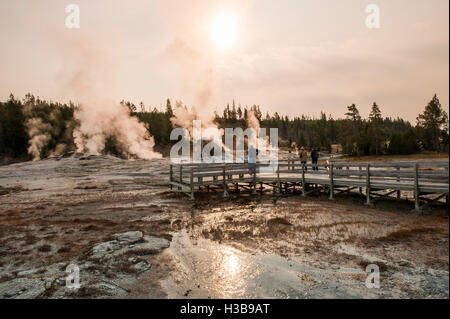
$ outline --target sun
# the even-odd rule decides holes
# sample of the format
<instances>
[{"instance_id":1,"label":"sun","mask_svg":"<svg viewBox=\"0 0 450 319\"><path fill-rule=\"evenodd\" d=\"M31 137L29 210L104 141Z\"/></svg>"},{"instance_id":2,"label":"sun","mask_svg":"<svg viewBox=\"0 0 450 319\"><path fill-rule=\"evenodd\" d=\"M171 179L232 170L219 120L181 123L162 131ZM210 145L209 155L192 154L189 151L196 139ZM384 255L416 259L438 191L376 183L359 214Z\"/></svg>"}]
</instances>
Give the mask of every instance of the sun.
<instances>
[{"instance_id":1,"label":"sun","mask_svg":"<svg viewBox=\"0 0 450 319\"><path fill-rule=\"evenodd\" d=\"M236 41L237 37L238 29L236 16L231 12L223 11L218 14L212 19L211 28L211 37L214 44L217 48L226 50L232 48Z\"/></svg>"}]
</instances>

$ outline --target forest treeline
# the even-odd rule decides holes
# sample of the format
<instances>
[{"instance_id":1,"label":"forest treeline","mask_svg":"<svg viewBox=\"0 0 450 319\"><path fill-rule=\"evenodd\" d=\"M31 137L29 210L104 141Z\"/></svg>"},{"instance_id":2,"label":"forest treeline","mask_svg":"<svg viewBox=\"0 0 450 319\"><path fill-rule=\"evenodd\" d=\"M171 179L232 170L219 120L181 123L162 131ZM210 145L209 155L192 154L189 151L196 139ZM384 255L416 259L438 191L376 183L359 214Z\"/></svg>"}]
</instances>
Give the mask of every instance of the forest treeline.
<instances>
[{"instance_id":1,"label":"forest treeline","mask_svg":"<svg viewBox=\"0 0 450 319\"><path fill-rule=\"evenodd\" d=\"M258 119L262 127L279 129L280 146L303 146L308 149L314 146L323 151L330 151L333 144L341 145L343 153L354 156L390 154L409 154L423 151L448 152L449 144L448 116L435 95L418 116L414 124L399 118L384 117L379 106L373 102L369 118L362 118L357 106L353 104L342 110L346 117L335 119L323 112L318 119L303 115L292 118L278 114L279 112L262 114L259 106L243 107L234 102L226 106L221 114L215 113L215 121L221 127L247 127L246 121L251 111ZM0 102L0 156L4 157L29 159L30 139L42 139L43 146L39 150L41 159L53 154L74 151L73 130L79 124L74 118L75 111L78 106L71 102L66 104L43 100L28 93L22 101L11 94L7 101ZM154 138L157 150L171 145L170 134L173 127L170 120L174 113L174 108L188 108L178 100L173 107L171 100L167 99L165 109L148 108L142 102L137 105L128 101L122 101L120 105L129 109L131 116L135 116L143 123ZM106 138L104 153L116 154L114 140ZM46 130L45 139L34 131Z\"/></svg>"}]
</instances>

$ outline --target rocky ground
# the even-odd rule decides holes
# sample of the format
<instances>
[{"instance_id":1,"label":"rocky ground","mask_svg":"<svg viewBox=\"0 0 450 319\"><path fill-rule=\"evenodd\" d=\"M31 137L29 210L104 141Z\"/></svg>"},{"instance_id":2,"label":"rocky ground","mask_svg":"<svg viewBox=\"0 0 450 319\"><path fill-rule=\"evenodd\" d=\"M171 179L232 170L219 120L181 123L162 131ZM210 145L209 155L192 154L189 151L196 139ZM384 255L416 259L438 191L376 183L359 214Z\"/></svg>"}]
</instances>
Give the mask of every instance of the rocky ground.
<instances>
[{"instance_id":1,"label":"rocky ground","mask_svg":"<svg viewBox=\"0 0 450 319\"><path fill-rule=\"evenodd\" d=\"M324 197L233 196L226 198L198 195L196 202L168 191L168 160L124 160L108 156L89 156L64 158L14 164L0 167L0 298L289 298L449 298L449 292L449 223L445 210L436 208L423 215L411 212L412 204L406 201L389 201L377 203L375 207L362 206L364 198L343 196L331 203ZM380 289L368 289L365 284L367 276L366 266L376 264L380 270ZM75 266L79 269L80 288L73 288L68 278Z\"/></svg>"}]
</instances>

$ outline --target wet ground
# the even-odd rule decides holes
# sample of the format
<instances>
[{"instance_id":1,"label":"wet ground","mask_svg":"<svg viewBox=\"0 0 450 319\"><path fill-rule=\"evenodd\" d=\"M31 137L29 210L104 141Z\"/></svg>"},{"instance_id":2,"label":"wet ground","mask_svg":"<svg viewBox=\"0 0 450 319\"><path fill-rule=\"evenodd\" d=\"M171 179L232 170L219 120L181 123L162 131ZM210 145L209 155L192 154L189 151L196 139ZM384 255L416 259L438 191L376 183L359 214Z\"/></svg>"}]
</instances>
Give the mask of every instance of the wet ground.
<instances>
[{"instance_id":1,"label":"wet ground","mask_svg":"<svg viewBox=\"0 0 450 319\"><path fill-rule=\"evenodd\" d=\"M364 198L343 196L332 202L323 197L233 196L225 200L219 196L201 196L195 201L168 191L168 160L124 160L108 156L89 156L27 162L0 167L0 298L240 298L449 298L448 240L449 224L445 210L436 207L425 214L411 213L412 203L404 201L379 202L374 208L362 205ZM380 269L380 288L366 288L366 267L372 263ZM80 289L72 289L66 281L69 264L78 266L80 277Z\"/></svg>"}]
</instances>

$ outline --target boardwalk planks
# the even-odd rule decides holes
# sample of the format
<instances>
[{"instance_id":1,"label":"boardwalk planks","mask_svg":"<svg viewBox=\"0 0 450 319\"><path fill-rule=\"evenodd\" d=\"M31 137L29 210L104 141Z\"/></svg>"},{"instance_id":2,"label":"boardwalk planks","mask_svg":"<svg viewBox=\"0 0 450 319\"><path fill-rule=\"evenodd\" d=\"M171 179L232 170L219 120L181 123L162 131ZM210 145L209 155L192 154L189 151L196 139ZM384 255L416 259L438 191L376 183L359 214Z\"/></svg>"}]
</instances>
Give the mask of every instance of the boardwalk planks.
<instances>
[{"instance_id":1,"label":"boardwalk planks","mask_svg":"<svg viewBox=\"0 0 450 319\"><path fill-rule=\"evenodd\" d=\"M292 159L287 161L279 161L273 173L263 173L260 168L269 165L265 163L197 164L193 163L179 164L170 163L169 182L171 191L184 193L194 200L195 192L205 188L209 190L211 186L222 189L225 198L233 188L238 191L249 189L253 195L258 193L257 184L261 185L259 193L264 193L264 185L272 188L274 194L289 193L294 193L296 187L300 187L303 196L317 190L328 190L330 200L337 194L347 192L355 188L365 189L366 195L366 204L371 205L373 196L380 198L395 194L398 199L401 191L406 191L414 194L415 210L421 210L420 201L427 201L427 198L421 198L421 195L430 194L438 194L440 198L445 197L448 203L449 189L449 162L414 162L372 163L336 163L318 164L318 171L313 171L311 164L304 165ZM308 191L312 185L316 186L312 191ZM375 193L386 190L385 194ZM175 170L179 170L179 174L175 174Z\"/></svg>"}]
</instances>

